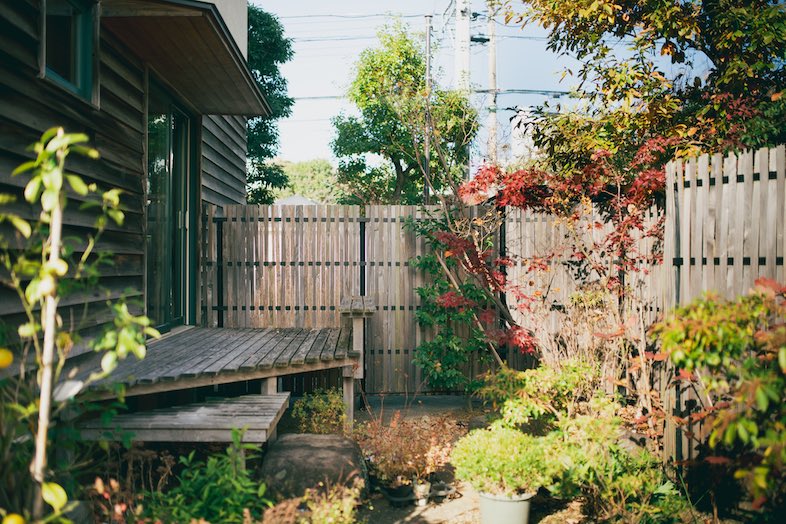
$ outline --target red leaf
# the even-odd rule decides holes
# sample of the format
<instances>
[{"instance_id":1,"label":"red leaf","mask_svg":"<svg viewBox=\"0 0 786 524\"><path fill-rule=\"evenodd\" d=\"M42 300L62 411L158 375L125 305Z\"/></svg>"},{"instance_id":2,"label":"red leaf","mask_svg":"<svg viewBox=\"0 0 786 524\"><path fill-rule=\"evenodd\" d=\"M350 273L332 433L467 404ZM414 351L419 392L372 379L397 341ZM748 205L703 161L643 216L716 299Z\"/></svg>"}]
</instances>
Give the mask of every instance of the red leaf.
<instances>
[{"instance_id":1,"label":"red leaf","mask_svg":"<svg viewBox=\"0 0 786 524\"><path fill-rule=\"evenodd\" d=\"M786 286L782 285L776 281L765 277L759 277L754 283L756 287L766 291L768 290L773 292L776 294L786 294Z\"/></svg>"},{"instance_id":2,"label":"red leaf","mask_svg":"<svg viewBox=\"0 0 786 524\"><path fill-rule=\"evenodd\" d=\"M683 369L680 369L678 373L676 378L679 380L690 381L694 379L693 375L689 372Z\"/></svg>"},{"instance_id":3,"label":"red leaf","mask_svg":"<svg viewBox=\"0 0 786 524\"><path fill-rule=\"evenodd\" d=\"M731 459L727 457L719 456L709 456L705 458L706 462L713 465L718 465L727 464L731 462Z\"/></svg>"}]
</instances>

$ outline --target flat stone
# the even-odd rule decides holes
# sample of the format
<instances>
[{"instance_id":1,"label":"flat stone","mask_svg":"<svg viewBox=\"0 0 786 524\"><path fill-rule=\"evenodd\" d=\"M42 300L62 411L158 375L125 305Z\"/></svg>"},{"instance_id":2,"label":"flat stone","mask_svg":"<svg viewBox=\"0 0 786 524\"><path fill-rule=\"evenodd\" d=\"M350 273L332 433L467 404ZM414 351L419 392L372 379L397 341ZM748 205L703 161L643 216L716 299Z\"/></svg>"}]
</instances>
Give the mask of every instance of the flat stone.
<instances>
[{"instance_id":1,"label":"flat stone","mask_svg":"<svg viewBox=\"0 0 786 524\"><path fill-rule=\"evenodd\" d=\"M355 477L360 477L363 482L363 486L367 485L367 473L360 449L353 440L339 435L303 434L284 434L270 446L263 459L261 474L270 494L282 498L301 497L307 489L318 487L320 483L332 485L339 483L350 485Z\"/></svg>"}]
</instances>

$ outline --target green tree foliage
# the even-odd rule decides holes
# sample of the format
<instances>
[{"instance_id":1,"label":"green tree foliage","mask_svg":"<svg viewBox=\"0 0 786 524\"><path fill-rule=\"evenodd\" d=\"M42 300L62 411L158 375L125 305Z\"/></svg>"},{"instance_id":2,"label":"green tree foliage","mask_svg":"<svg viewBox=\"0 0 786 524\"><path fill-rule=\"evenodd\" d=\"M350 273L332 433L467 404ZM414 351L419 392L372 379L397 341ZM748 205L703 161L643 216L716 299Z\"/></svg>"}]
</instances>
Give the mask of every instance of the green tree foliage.
<instances>
[{"instance_id":1,"label":"green tree foliage","mask_svg":"<svg viewBox=\"0 0 786 524\"><path fill-rule=\"evenodd\" d=\"M426 90L425 73L425 51L407 32L407 26L398 23L379 31L379 47L363 50L356 67L356 75L349 89L348 97L358 110L359 116L343 114L334 119L336 134L331 147L340 161L338 178L349 194L347 200L363 203L420 203L424 182L423 170L425 165L423 146L426 130L432 126L431 187L438 192L459 180L467 162L467 147L477 130L476 114L464 94L433 87L429 95Z\"/></svg>"},{"instance_id":2,"label":"green tree foliage","mask_svg":"<svg viewBox=\"0 0 786 524\"><path fill-rule=\"evenodd\" d=\"M275 156L278 150L279 133L277 121L291 113L293 99L288 96L286 79L281 75L280 66L291 59L293 55L291 40L285 37L283 27L277 17L249 3L248 8L248 65L263 94L271 107L271 115L249 119L247 130L248 164L247 189L249 203L259 204L273 202L273 189L286 187L287 178L280 166L267 161Z\"/></svg>"},{"instance_id":3,"label":"green tree foliage","mask_svg":"<svg viewBox=\"0 0 786 524\"><path fill-rule=\"evenodd\" d=\"M597 150L612 151L616 165L627 178L635 178L640 170L627 168L638 153L666 153L665 160L675 153L679 155L776 144L786 140L783 128L772 123L784 120L786 108L781 97L786 81L783 65L786 54L786 5L774 0L700 0L685 2L642 2L638 0L525 0L526 13L508 15L523 23L536 23L548 30L549 49L579 59L580 68L566 73L580 81L577 96L583 100L576 110L545 117L536 128L536 143L547 155L550 169L570 175L592 163ZM667 142L652 143L656 138Z\"/></svg>"},{"instance_id":4,"label":"green tree foliage","mask_svg":"<svg viewBox=\"0 0 786 524\"><path fill-rule=\"evenodd\" d=\"M329 204L334 204L338 202L340 196L337 184L335 168L326 159L314 159L300 162L278 162L288 180L287 186L275 191L275 197L279 198L294 195L300 195L320 203Z\"/></svg>"}]
</instances>

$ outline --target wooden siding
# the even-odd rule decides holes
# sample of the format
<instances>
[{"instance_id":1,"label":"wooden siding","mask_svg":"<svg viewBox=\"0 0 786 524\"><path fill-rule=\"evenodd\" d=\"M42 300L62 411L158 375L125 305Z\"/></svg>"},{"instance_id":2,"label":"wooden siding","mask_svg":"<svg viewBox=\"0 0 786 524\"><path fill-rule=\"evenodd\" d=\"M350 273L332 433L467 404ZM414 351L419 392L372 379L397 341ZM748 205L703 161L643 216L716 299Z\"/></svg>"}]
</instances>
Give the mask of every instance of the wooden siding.
<instances>
[{"instance_id":1,"label":"wooden siding","mask_svg":"<svg viewBox=\"0 0 786 524\"><path fill-rule=\"evenodd\" d=\"M246 121L245 117L213 115L204 115L202 121L202 200L213 205L242 204L246 203Z\"/></svg>"},{"instance_id":2,"label":"wooden siding","mask_svg":"<svg viewBox=\"0 0 786 524\"><path fill-rule=\"evenodd\" d=\"M22 198L22 190L27 180L26 176L10 177L10 172L18 165L33 156L25 148L37 140L43 131L54 126L63 126L68 132L85 132L101 155L101 160L93 161L74 155L69 158L67 169L104 188L123 188L122 204L127 219L122 226L109 226L97 246L97 251L114 253L115 265L101 267L100 289L64 298L60 312L66 324L82 317L82 306L87 303L87 333L109 319L104 300L122 295L139 299L143 291L144 216L143 212L144 156L144 67L120 44L104 31L100 43L100 109L47 80L38 79L38 2L21 0L0 3L0 192L14 194L18 199L12 210L28 219L38 215ZM79 239L75 251L83 250L85 237L92 228L95 215L91 212L77 210L80 197L72 195L72 202L65 214L66 234ZM18 300L10 290L0 287L0 320L10 326L18 324L22 317ZM7 237L10 231L5 226L0 233Z\"/></svg>"}]
</instances>

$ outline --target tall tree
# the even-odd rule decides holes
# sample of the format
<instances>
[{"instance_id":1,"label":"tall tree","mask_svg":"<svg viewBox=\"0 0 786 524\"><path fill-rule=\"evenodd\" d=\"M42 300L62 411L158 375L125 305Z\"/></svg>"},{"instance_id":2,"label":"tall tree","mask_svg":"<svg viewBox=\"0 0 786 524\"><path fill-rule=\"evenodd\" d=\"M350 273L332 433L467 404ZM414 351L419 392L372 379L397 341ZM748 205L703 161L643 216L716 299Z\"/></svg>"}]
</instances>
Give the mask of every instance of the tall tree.
<instances>
[{"instance_id":1,"label":"tall tree","mask_svg":"<svg viewBox=\"0 0 786 524\"><path fill-rule=\"evenodd\" d=\"M298 162L279 162L288 180L288 184L285 188L275 191L276 198L294 195L299 195L324 204L334 204L338 202L339 193L336 178L336 171L329 161L322 158Z\"/></svg>"},{"instance_id":2,"label":"tall tree","mask_svg":"<svg viewBox=\"0 0 786 524\"><path fill-rule=\"evenodd\" d=\"M278 120L291 114L293 99L288 96L286 79L281 75L280 66L293 57L292 41L285 36L283 27L277 17L250 3L248 7L248 65L255 79L272 110L270 115L249 119L247 129L248 165L247 188L248 202L253 204L272 203L274 189L286 187L287 178L280 166L268 161L278 153L279 139Z\"/></svg>"},{"instance_id":3,"label":"tall tree","mask_svg":"<svg viewBox=\"0 0 786 524\"><path fill-rule=\"evenodd\" d=\"M419 203L423 189L425 165L423 146L425 132L432 132L434 146L431 185L436 192L460 179L468 159L467 146L477 131L476 114L465 95L435 87L427 94L425 78L426 68L425 52L420 43L409 36L406 25L397 23L379 31L379 47L364 49L356 66L356 73L347 96L358 110L359 116L342 114L334 119L335 135L332 145L334 153L339 159L339 181L350 194L349 201L387 203ZM385 160L380 165L379 157Z\"/></svg>"}]
</instances>

